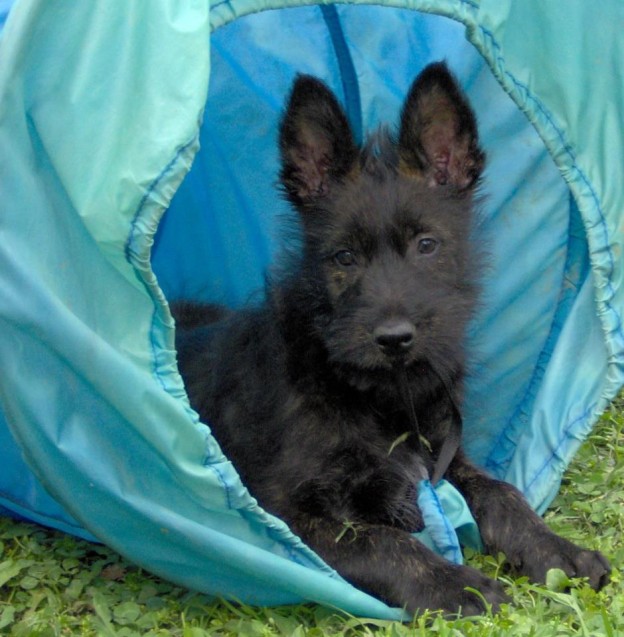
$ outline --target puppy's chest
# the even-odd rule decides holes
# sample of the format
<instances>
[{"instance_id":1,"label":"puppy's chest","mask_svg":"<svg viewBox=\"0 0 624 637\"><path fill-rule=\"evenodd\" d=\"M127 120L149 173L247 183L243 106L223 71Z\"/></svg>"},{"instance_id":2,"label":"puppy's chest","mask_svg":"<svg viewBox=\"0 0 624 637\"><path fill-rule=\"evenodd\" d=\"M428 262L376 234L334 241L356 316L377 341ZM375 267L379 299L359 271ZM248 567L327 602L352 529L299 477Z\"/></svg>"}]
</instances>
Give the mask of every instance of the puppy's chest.
<instances>
[{"instance_id":1,"label":"puppy's chest","mask_svg":"<svg viewBox=\"0 0 624 637\"><path fill-rule=\"evenodd\" d=\"M422 524L416 502L416 485L428 472L432 463L427 450L423 453L416 434L409 426L409 421L396 414L388 416L365 409L337 409L299 420L302 426L292 431L282 451L281 465L291 472L291 502L295 502L309 513L404 527L416 531Z\"/></svg>"}]
</instances>

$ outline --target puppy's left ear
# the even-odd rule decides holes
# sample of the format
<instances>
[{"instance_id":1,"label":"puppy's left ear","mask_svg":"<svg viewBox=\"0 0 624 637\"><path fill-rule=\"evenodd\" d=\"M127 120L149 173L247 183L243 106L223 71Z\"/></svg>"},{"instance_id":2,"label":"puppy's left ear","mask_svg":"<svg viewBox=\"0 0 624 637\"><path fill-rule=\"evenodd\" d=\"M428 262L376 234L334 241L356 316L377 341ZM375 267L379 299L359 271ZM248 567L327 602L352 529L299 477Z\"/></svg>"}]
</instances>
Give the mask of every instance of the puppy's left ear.
<instances>
[{"instance_id":1,"label":"puppy's left ear","mask_svg":"<svg viewBox=\"0 0 624 637\"><path fill-rule=\"evenodd\" d=\"M415 80L406 99L401 116L399 143L401 170L421 180L429 186L452 185L462 191L470 190L477 184L485 163L485 153L480 149L475 115L459 85L444 62L429 64Z\"/></svg>"}]
</instances>

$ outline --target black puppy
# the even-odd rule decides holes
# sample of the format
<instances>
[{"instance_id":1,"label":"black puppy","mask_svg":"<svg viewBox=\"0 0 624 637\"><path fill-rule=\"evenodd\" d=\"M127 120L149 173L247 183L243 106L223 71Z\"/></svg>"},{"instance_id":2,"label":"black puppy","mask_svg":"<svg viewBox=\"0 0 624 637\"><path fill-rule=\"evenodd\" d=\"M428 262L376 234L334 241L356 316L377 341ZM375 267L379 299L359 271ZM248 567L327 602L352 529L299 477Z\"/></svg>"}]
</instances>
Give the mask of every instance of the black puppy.
<instances>
[{"instance_id":1,"label":"black puppy","mask_svg":"<svg viewBox=\"0 0 624 637\"><path fill-rule=\"evenodd\" d=\"M414 487L423 476L445 477L463 493L478 523L486 550L505 553L511 565L534 580L543 582L548 568L559 567L571 576L586 576L595 589L608 580L609 564L599 552L583 550L552 533L513 486L493 479L472 465L458 447L466 327L477 301L480 259L478 241L473 238L474 192L484 165L474 114L445 64L430 64L414 82L403 108L397 142L382 131L359 150L344 113L328 87L312 77L300 76L295 81L280 128L281 180L286 196L298 211L303 229L303 246L289 272L268 285L266 301L260 307L234 312L186 304L174 307L180 368L191 401L264 509L284 519L300 537L351 583L391 604L413 612L427 608L474 614L485 609L480 598L465 588L476 588L494 608L506 598L501 585L469 567L448 563L410 535L423 527Z\"/></svg>"}]
</instances>

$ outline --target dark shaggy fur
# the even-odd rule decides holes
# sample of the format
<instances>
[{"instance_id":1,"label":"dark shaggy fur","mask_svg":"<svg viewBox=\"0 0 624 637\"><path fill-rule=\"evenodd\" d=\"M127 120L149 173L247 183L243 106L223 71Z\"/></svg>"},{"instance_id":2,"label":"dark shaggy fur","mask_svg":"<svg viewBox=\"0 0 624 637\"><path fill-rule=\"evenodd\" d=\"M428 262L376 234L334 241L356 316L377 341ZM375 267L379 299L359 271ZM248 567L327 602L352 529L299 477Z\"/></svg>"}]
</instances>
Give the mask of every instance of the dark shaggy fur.
<instances>
[{"instance_id":1,"label":"dark shaggy fur","mask_svg":"<svg viewBox=\"0 0 624 637\"><path fill-rule=\"evenodd\" d=\"M472 110L444 64L432 64L415 80L403 108L398 141L382 131L361 150L355 144L345 114L328 88L316 79L300 75L294 84L280 128L281 180L286 196L298 211L303 229L303 245L298 266L269 286L263 306L229 314L214 307L176 306L179 364L191 401L262 506L281 518L348 581L395 606L403 606L413 613L425 607L473 615L485 609L481 599L465 588L476 588L494 608L506 598L501 585L469 567L445 562L410 535L424 526L415 498L415 485L426 469L430 476L461 400L465 356L465 330L478 296L479 251L472 239L474 194L484 163ZM586 576L596 589L608 580L609 566L600 553L581 549L552 533L513 486L494 480L473 466L459 449L444 475L463 493L479 525L487 551L503 553L520 573L542 582L548 569L557 566L572 576Z\"/></svg>"}]
</instances>

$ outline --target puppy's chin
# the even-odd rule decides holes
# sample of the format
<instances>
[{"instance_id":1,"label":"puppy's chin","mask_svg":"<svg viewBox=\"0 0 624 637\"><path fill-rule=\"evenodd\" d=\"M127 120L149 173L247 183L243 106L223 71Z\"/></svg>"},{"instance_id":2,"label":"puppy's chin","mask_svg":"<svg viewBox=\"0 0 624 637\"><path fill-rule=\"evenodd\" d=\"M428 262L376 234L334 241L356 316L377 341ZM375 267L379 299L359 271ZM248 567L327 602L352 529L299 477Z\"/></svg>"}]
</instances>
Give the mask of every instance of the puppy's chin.
<instances>
[{"instance_id":1,"label":"puppy's chin","mask_svg":"<svg viewBox=\"0 0 624 637\"><path fill-rule=\"evenodd\" d=\"M424 356L416 349L395 353L384 353L375 343L365 344L360 344L354 347L350 347L332 339L324 339L324 344L328 354L328 360L334 365L347 367L359 370L363 373L371 373L376 374L387 373L394 374L400 370L416 366L425 361Z\"/></svg>"},{"instance_id":2,"label":"puppy's chin","mask_svg":"<svg viewBox=\"0 0 624 637\"><path fill-rule=\"evenodd\" d=\"M391 368L386 369L380 368L365 368L347 363L334 363L333 368L337 378L346 383L355 389L362 392L368 392L372 390L379 391L393 391L396 384L396 377Z\"/></svg>"},{"instance_id":3,"label":"puppy's chin","mask_svg":"<svg viewBox=\"0 0 624 637\"><path fill-rule=\"evenodd\" d=\"M399 374L406 372L411 376L422 376L430 374L431 366L423 359L412 357L390 357L379 355L370 359L370 364L366 366L361 365L361 359L356 362L352 360L344 359L340 360L336 359L331 360L332 368L337 378L351 386L359 391L367 392L372 390L394 396L398 391L398 378Z\"/></svg>"}]
</instances>

